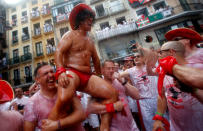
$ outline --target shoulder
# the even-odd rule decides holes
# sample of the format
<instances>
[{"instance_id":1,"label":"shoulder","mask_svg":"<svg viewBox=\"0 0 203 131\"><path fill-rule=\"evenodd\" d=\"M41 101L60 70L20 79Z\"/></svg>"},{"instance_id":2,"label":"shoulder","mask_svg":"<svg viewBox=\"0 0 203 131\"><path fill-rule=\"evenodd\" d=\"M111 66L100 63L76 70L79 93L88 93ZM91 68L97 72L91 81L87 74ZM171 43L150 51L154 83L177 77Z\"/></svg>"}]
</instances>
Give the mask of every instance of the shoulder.
<instances>
[{"instance_id":1,"label":"shoulder","mask_svg":"<svg viewBox=\"0 0 203 131\"><path fill-rule=\"evenodd\" d=\"M37 92L36 92L33 96L29 98L29 101L33 102L41 98L39 91Z\"/></svg>"}]
</instances>

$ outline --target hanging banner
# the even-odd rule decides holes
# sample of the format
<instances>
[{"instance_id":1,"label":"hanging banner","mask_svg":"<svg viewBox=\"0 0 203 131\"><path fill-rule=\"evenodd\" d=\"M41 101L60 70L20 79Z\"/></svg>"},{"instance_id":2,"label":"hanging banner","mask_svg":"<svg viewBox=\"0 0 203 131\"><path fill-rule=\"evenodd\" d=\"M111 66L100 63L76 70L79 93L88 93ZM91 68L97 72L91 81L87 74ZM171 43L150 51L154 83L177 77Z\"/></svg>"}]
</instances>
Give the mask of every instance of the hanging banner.
<instances>
[{"instance_id":1,"label":"hanging banner","mask_svg":"<svg viewBox=\"0 0 203 131\"><path fill-rule=\"evenodd\" d=\"M148 2L153 1L151 0L128 0L129 3L132 8L135 8L140 6Z\"/></svg>"}]
</instances>

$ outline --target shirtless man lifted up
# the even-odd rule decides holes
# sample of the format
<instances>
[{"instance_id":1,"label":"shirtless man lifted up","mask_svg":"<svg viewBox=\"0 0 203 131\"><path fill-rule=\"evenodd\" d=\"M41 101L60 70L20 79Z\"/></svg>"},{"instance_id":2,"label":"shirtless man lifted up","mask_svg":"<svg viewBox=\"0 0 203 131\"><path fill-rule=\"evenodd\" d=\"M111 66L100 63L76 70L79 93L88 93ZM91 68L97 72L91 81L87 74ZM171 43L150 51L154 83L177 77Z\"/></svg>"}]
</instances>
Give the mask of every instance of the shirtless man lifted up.
<instances>
[{"instance_id":1,"label":"shirtless man lifted up","mask_svg":"<svg viewBox=\"0 0 203 131\"><path fill-rule=\"evenodd\" d=\"M66 33L62 38L57 48L55 55L55 59L57 68L56 75L55 75L59 85L58 90L58 98L55 106L50 114L49 119L58 119L63 117L66 115L66 111L64 107L67 103L69 103L75 94L76 90L84 92L89 94L93 97L101 99L101 103L106 105L107 112L113 112L114 110L112 105L117 99L117 93L115 89L108 83L101 78L95 75L92 75L91 72L90 60L92 59L96 73L99 75L101 74L100 67L100 63L93 41L89 38L87 34L91 29L94 20L95 14L92 9L88 6L84 4L80 4L76 6L71 12L69 18L70 23L72 31ZM101 116L101 131L108 131L111 120L112 115L109 113Z\"/></svg>"}]
</instances>

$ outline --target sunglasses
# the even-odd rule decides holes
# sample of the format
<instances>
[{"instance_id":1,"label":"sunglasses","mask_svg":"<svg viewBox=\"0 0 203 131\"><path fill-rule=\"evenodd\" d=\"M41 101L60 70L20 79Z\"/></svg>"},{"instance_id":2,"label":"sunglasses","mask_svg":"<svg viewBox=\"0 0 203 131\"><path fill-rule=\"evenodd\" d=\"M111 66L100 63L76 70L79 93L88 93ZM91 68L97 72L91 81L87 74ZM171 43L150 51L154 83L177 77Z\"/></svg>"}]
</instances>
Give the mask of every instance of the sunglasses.
<instances>
[{"instance_id":1,"label":"sunglasses","mask_svg":"<svg viewBox=\"0 0 203 131\"><path fill-rule=\"evenodd\" d=\"M163 54L161 53L166 52L170 50L171 49L167 49L163 50L161 50L157 53Z\"/></svg>"}]
</instances>

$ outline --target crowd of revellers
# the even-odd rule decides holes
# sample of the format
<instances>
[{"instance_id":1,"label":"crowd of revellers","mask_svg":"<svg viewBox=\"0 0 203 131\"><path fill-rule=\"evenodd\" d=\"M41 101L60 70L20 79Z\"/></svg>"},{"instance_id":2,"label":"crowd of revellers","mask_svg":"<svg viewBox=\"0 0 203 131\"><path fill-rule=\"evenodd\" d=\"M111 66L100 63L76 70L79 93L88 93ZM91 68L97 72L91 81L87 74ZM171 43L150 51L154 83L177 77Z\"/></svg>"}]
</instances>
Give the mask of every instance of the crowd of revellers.
<instances>
[{"instance_id":1,"label":"crowd of revellers","mask_svg":"<svg viewBox=\"0 0 203 131\"><path fill-rule=\"evenodd\" d=\"M202 37L196 32L190 29L180 28L181 29L170 30L165 36L168 41L162 45L160 49L155 50L143 48L137 43L134 45L138 48L134 49L134 55L126 57L121 61L104 60L101 66L102 70L102 78L111 84L118 92L119 100L113 104L115 111L111 123L110 131L155 131L159 129L169 131L201 131L203 128L203 76L203 49L195 47L202 41ZM22 88L15 88L15 97L12 101L4 102L1 99L0 108L0 129L3 131L17 131L24 130L29 131L33 130L37 131L42 129L45 130L56 130L60 128L57 126L63 126L63 118L61 121L60 125L55 121L50 120L44 121L43 120L48 118L49 113L56 102L57 88L54 75L54 71L51 66L43 62L35 70L34 74L36 82L29 88L29 96L24 96ZM100 114L105 112L105 106L99 108L95 107L96 100L88 94L77 91L77 96L80 100L79 102L78 99L73 100L72 108L80 109L81 105L83 110L78 110L74 113L84 118L84 121L79 122L77 126L78 130L97 131L99 130L100 122ZM163 87L160 86L160 77L166 75L165 76L162 81L163 83ZM48 122L52 122L53 126L46 126ZM157 66L161 64L161 68ZM164 73L160 70L164 69ZM85 115L81 112L86 112Z\"/></svg>"}]
</instances>

